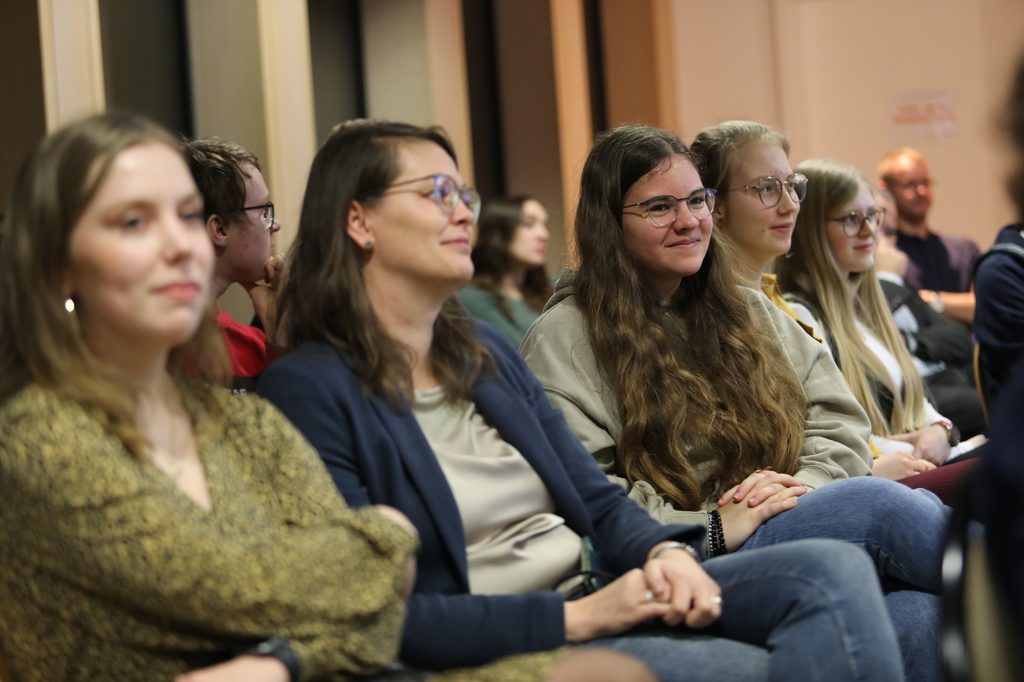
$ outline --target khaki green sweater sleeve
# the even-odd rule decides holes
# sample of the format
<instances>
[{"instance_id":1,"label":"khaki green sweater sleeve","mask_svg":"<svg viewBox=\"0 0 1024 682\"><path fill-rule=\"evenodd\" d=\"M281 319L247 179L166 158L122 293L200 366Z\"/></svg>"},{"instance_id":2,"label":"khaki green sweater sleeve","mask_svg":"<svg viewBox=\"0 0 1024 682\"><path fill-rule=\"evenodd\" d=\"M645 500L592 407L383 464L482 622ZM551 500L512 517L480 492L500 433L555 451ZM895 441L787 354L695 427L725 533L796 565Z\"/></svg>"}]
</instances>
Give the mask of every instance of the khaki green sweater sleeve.
<instances>
[{"instance_id":1,"label":"khaki green sweater sleeve","mask_svg":"<svg viewBox=\"0 0 1024 682\"><path fill-rule=\"evenodd\" d=\"M587 336L582 316L571 297L546 310L529 330L520 347L520 352L541 383L552 403L561 410L571 430L594 456L609 478L626 488L629 496L661 523L677 523L707 526L707 512L680 510L665 502L647 481L638 481L630 486L625 478L616 475L616 445L621 435L621 417L614 391L604 379Z\"/></svg>"},{"instance_id":2,"label":"khaki green sweater sleeve","mask_svg":"<svg viewBox=\"0 0 1024 682\"><path fill-rule=\"evenodd\" d=\"M832 481L870 474L872 458L868 446L870 427L866 414L852 394L826 347L809 336L795 321L758 291L745 288L756 325L767 332L770 345L773 338L778 340L779 356L787 359L802 385L806 399L805 437L795 478L814 489Z\"/></svg>"},{"instance_id":3,"label":"khaki green sweater sleeve","mask_svg":"<svg viewBox=\"0 0 1024 682\"><path fill-rule=\"evenodd\" d=\"M203 511L176 488L170 477L135 459L82 408L37 387L29 387L0 407L0 546L17 548L0 580L0 601L18 594L18 607L5 619L6 635L14 645L13 659L32 653L18 650L18 630L44 630L52 617L54 630L74 639L106 641L138 658L140 649L164 657L176 651L185 662L192 653L232 652L277 633L290 641L309 677L332 671L367 673L395 657L404 610L400 594L403 577L402 562L416 544L406 533L371 510L346 510L315 453L283 418L266 405L251 401L224 402L224 421L192 414L213 505L212 513ZM75 614L71 627L64 619Z\"/></svg>"}]
</instances>

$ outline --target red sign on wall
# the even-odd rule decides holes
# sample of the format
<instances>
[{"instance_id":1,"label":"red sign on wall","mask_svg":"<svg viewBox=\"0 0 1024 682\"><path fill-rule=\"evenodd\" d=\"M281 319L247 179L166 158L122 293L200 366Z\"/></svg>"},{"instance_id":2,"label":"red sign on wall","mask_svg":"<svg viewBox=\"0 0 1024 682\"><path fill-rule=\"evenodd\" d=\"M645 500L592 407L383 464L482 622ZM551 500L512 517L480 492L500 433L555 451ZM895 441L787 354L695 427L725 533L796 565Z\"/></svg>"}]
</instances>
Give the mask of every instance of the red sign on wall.
<instances>
[{"instance_id":1,"label":"red sign on wall","mask_svg":"<svg viewBox=\"0 0 1024 682\"><path fill-rule=\"evenodd\" d=\"M893 134L896 139L948 139L956 136L957 128L957 119L954 101L951 93L935 92L933 93L910 93L899 96L894 100L890 117Z\"/></svg>"}]
</instances>

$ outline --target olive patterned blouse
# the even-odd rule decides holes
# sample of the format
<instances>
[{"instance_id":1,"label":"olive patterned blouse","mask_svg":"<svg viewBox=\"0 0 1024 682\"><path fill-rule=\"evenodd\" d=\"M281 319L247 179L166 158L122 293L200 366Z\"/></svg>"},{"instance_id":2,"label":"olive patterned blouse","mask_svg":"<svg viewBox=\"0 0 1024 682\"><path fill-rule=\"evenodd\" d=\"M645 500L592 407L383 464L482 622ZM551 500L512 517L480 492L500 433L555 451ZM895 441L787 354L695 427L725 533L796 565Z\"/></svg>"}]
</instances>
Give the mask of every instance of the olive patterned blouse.
<instances>
[{"instance_id":1,"label":"olive patterned blouse","mask_svg":"<svg viewBox=\"0 0 1024 682\"><path fill-rule=\"evenodd\" d=\"M212 512L205 512L150 463L136 459L84 407L36 385L27 386L0 406L0 652L17 680L170 680L176 674L228 658L275 634L287 639L303 664L303 677L374 672L396 656L404 610L401 596L403 559L414 549L415 540L372 510L347 510L315 452L273 407L254 396L231 396L228 391L182 387L212 499ZM203 400L212 400L220 410L206 411Z\"/></svg>"}]
</instances>

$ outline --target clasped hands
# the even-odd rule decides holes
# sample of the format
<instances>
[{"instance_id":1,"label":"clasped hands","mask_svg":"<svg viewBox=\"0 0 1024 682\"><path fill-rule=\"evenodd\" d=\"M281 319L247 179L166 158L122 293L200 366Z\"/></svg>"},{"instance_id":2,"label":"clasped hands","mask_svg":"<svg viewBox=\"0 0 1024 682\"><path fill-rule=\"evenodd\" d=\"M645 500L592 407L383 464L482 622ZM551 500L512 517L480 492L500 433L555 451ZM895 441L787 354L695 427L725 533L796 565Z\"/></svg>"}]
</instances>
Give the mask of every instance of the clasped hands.
<instances>
[{"instance_id":1,"label":"clasped hands","mask_svg":"<svg viewBox=\"0 0 1024 682\"><path fill-rule=\"evenodd\" d=\"M658 618L671 627L683 623L692 628L700 628L708 626L720 617L722 605L720 588L689 553L679 548L667 549L645 563L642 569L638 568L627 572L604 588L581 599L565 603L565 624L567 641L579 642L623 632L646 620ZM663 543L652 548L649 557L656 553Z\"/></svg>"},{"instance_id":2,"label":"clasped hands","mask_svg":"<svg viewBox=\"0 0 1024 682\"><path fill-rule=\"evenodd\" d=\"M722 521L725 543L728 550L732 551L738 549L764 522L778 514L793 508L797 505L797 498L810 490L792 476L767 469L754 471L741 482L725 492L717 502Z\"/></svg>"}]
</instances>

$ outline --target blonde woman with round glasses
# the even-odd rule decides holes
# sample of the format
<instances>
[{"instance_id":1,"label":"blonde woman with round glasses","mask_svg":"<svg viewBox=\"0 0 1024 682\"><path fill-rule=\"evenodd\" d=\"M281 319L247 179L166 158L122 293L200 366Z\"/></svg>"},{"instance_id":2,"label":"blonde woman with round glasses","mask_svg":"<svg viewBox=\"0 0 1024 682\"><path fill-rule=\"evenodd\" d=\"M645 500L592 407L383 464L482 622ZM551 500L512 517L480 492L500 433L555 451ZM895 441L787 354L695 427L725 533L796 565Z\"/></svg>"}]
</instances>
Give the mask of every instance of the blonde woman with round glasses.
<instances>
[{"instance_id":1,"label":"blonde woman with round glasses","mask_svg":"<svg viewBox=\"0 0 1024 682\"><path fill-rule=\"evenodd\" d=\"M791 257L775 261L779 282L790 304L804 322L821 331L851 391L868 414L878 452L873 469L874 475L897 480L912 476L908 483L945 493L947 481L959 477L952 468L923 479L916 475L944 464L960 437L954 425L936 410L925 395L924 384L895 325L874 270L878 236L885 210L877 204L866 179L853 167L834 161L812 158L796 168L809 178L809 190L800 212Z\"/></svg>"},{"instance_id":2,"label":"blonde woman with round glasses","mask_svg":"<svg viewBox=\"0 0 1024 682\"><path fill-rule=\"evenodd\" d=\"M737 279L744 285L761 290L775 305L800 322L788 305L769 270L774 259L785 256L790 250L801 203L807 191L807 177L791 169L788 157L790 148L788 140L781 132L754 121L735 120L723 122L702 130L695 138L691 148L700 160L701 176L706 185L718 189L719 195L713 215L716 231L730 242L735 255ZM817 338L812 329L804 329Z\"/></svg>"}]
</instances>

